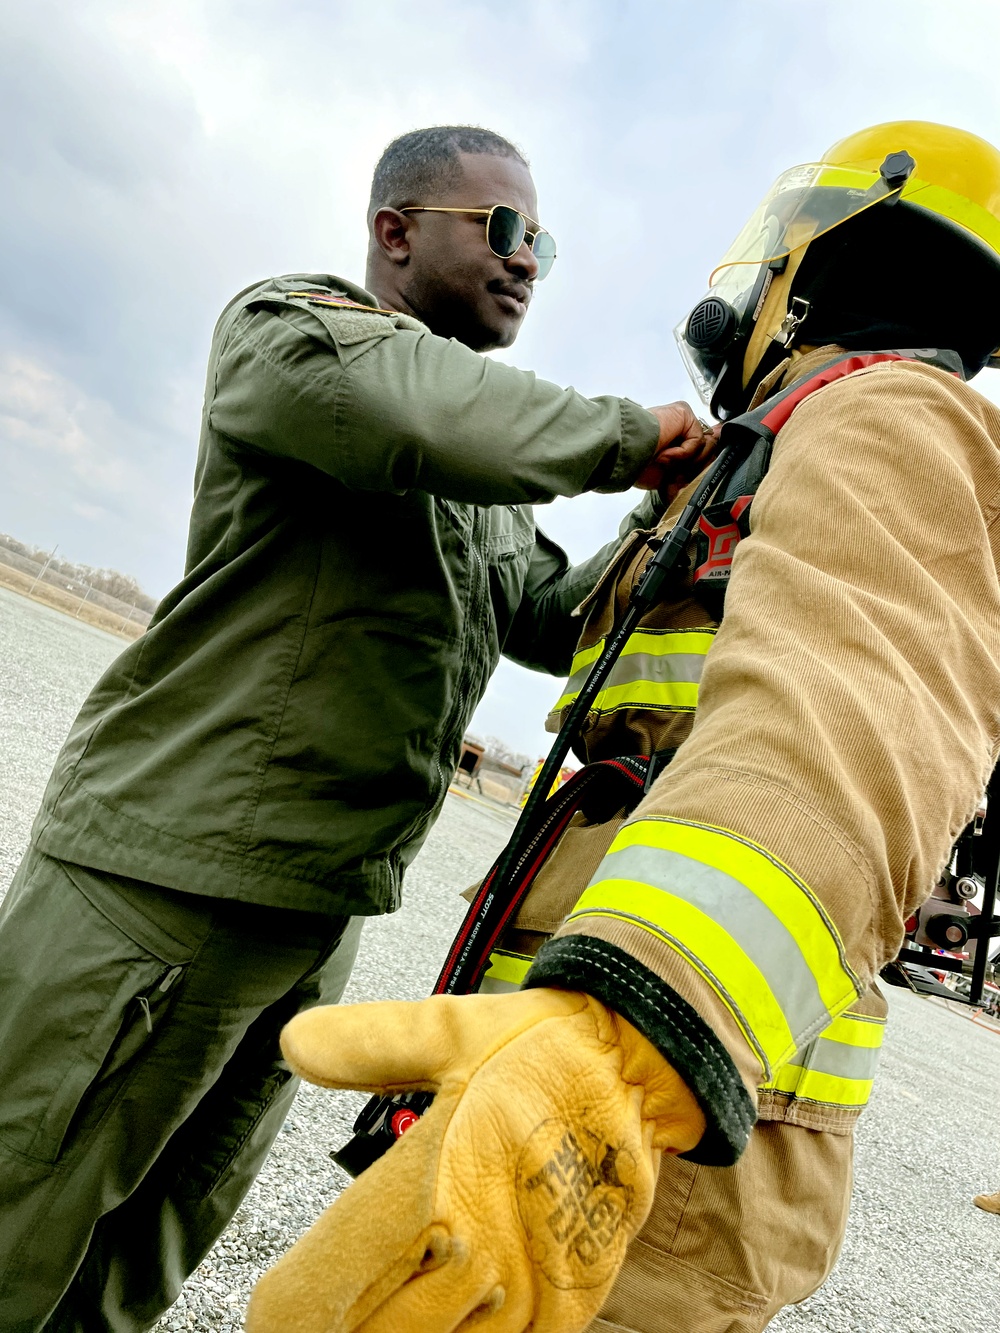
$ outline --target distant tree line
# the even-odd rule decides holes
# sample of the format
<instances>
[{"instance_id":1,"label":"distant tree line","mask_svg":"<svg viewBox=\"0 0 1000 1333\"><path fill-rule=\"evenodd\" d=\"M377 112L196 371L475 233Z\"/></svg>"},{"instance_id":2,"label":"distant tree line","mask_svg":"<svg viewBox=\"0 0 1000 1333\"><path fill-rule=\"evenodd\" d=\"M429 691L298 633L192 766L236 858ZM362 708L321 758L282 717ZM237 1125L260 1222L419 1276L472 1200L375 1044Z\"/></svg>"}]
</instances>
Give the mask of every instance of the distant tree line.
<instances>
[{"instance_id":1,"label":"distant tree line","mask_svg":"<svg viewBox=\"0 0 1000 1333\"><path fill-rule=\"evenodd\" d=\"M48 573L58 575L64 586L68 584L88 585L98 591L149 613L155 612L157 601L145 593L133 577L109 568L97 568L75 563L57 556L49 560L49 552L23 542L6 534L0 533L0 547L42 565L48 564Z\"/></svg>"}]
</instances>

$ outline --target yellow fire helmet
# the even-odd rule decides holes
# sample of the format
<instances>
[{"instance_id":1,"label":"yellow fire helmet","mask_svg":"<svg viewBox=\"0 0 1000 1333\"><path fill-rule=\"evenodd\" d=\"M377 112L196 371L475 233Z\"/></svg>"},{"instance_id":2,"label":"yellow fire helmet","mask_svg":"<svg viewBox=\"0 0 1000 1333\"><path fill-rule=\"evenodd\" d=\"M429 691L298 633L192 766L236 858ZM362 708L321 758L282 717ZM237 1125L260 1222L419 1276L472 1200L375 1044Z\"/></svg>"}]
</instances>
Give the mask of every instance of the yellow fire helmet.
<instances>
[{"instance_id":1,"label":"yellow fire helmet","mask_svg":"<svg viewBox=\"0 0 1000 1333\"><path fill-rule=\"evenodd\" d=\"M1000 151L967 131L926 122L900 120L865 129L836 143L819 162L793 167L780 176L711 275L708 292L675 331L683 359L701 398L723 419L745 410L755 387L794 347L835 342L852 350L936 345L958 351L969 375L1000 360L992 356L1000 344Z\"/></svg>"}]
</instances>

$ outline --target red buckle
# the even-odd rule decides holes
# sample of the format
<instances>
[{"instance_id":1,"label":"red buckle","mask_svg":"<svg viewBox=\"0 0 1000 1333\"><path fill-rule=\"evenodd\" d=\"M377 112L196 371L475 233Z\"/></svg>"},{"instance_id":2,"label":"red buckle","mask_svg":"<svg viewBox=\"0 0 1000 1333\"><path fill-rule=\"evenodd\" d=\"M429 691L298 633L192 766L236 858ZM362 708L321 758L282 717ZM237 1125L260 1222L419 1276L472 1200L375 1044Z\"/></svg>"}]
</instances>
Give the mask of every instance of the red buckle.
<instances>
[{"instance_id":1,"label":"red buckle","mask_svg":"<svg viewBox=\"0 0 1000 1333\"><path fill-rule=\"evenodd\" d=\"M390 1122L390 1127L395 1138L398 1139L419 1120L419 1116L410 1108L400 1108L393 1115Z\"/></svg>"}]
</instances>

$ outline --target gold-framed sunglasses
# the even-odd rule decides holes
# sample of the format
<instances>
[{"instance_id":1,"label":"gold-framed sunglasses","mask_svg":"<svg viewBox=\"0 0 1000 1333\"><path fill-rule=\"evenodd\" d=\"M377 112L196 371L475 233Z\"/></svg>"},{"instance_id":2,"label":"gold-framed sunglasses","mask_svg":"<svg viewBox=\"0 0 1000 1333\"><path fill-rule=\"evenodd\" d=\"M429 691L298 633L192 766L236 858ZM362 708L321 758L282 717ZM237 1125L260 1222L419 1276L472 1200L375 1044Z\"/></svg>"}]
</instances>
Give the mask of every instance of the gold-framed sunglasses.
<instances>
[{"instance_id":1,"label":"gold-framed sunglasses","mask_svg":"<svg viewBox=\"0 0 1000 1333\"><path fill-rule=\"evenodd\" d=\"M413 206L400 209L401 213L423 212L454 213L486 217L486 239L491 252L503 260L511 258L523 243L527 243L538 264L537 280L543 280L550 272L556 256L556 245L553 237L536 222L511 206L501 204L488 208L458 208L423 206Z\"/></svg>"}]
</instances>

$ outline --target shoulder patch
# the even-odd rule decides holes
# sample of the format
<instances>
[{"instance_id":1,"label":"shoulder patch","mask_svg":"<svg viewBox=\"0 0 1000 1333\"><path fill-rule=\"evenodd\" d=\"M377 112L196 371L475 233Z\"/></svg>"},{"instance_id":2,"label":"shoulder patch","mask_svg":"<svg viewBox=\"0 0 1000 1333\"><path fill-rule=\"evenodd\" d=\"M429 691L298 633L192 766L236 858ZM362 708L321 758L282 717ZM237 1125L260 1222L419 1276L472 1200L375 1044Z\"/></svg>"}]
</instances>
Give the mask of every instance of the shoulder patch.
<instances>
[{"instance_id":1,"label":"shoulder patch","mask_svg":"<svg viewBox=\"0 0 1000 1333\"><path fill-rule=\"evenodd\" d=\"M344 296L339 296L327 291L292 291L282 294L289 298L296 298L305 300L312 304L345 308L390 316L395 316L397 312L356 302Z\"/></svg>"}]
</instances>

